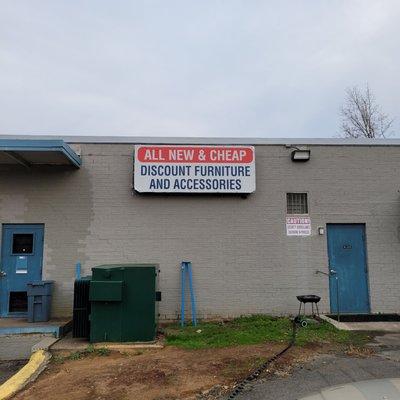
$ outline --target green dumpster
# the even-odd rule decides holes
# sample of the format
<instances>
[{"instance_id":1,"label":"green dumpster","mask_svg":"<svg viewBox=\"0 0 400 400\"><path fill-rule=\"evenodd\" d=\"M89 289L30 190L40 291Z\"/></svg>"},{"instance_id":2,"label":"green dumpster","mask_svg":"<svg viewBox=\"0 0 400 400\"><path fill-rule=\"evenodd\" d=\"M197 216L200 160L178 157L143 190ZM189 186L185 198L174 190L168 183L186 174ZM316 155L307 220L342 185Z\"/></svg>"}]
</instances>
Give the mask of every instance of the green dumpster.
<instances>
[{"instance_id":1,"label":"green dumpster","mask_svg":"<svg viewBox=\"0 0 400 400\"><path fill-rule=\"evenodd\" d=\"M89 297L91 305L90 325L90 342L116 342L139 341L151 341L155 339L157 327L156 308L156 278L158 270L158 266L154 264L116 264L114 265L104 265L92 268L92 279L90 284Z\"/></svg>"}]
</instances>

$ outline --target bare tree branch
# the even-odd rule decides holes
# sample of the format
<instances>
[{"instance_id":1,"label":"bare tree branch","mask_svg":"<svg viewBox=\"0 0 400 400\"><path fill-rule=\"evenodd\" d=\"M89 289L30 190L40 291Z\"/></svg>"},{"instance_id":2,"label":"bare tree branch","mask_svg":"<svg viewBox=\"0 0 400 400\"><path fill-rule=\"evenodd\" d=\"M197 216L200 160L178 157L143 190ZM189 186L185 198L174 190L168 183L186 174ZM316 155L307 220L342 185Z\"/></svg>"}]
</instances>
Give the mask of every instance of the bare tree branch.
<instances>
[{"instance_id":1,"label":"bare tree branch","mask_svg":"<svg viewBox=\"0 0 400 400\"><path fill-rule=\"evenodd\" d=\"M388 134L393 122L387 115L383 113L377 104L375 98L367 84L364 92L357 87L349 88L346 91L346 96L345 103L341 110L341 115L342 119L341 124L341 128L342 136L348 138L358 138L362 137L369 138L384 138Z\"/></svg>"}]
</instances>

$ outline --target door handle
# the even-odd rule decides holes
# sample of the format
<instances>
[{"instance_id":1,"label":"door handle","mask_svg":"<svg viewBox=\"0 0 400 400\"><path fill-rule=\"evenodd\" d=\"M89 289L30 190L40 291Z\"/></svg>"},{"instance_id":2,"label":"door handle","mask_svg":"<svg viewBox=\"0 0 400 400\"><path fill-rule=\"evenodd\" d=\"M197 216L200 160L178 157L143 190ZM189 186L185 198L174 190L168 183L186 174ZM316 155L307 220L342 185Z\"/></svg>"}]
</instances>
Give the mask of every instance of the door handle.
<instances>
[{"instance_id":1,"label":"door handle","mask_svg":"<svg viewBox=\"0 0 400 400\"><path fill-rule=\"evenodd\" d=\"M0 277L5 277L7 275L5 271L0 271Z\"/></svg>"},{"instance_id":2,"label":"door handle","mask_svg":"<svg viewBox=\"0 0 400 400\"><path fill-rule=\"evenodd\" d=\"M331 276L332 275L338 274L336 273L338 272L332 269L330 271Z\"/></svg>"}]
</instances>

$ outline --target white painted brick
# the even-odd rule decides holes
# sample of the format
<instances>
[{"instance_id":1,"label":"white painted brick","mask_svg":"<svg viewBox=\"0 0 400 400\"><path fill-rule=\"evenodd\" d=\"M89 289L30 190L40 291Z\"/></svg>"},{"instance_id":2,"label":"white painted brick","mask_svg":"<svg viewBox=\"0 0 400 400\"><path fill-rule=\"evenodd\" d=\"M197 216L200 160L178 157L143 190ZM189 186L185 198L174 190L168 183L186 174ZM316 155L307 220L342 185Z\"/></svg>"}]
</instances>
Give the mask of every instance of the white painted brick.
<instances>
[{"instance_id":1,"label":"white painted brick","mask_svg":"<svg viewBox=\"0 0 400 400\"><path fill-rule=\"evenodd\" d=\"M262 313L284 314L297 312L296 294L314 293L322 296L321 311L329 311L328 282L324 275L315 275L315 269L327 270L326 236L317 236L317 227L330 223L366 223L371 304L373 312L397 312L400 306L398 265L400 257L399 229L400 213L399 189L400 185L399 163L400 147L311 146L311 161L299 165L290 161L290 151L283 146L256 146L257 191L246 199L238 197L140 196L131 192L133 145L80 144L84 164L79 171L47 169L26 171L17 167L0 166L0 223L45 223L44 278L57 280L53 309L54 315L64 316L72 314L72 295L75 265L78 260L82 262L84 275L94 266L106 263L137 262L159 262L161 272L159 283L164 296L159 311L163 318L174 318L180 313L180 261L188 259L193 262L195 287L200 316L207 317ZM285 196L288 191L308 191L313 235L306 238L289 238L285 236Z\"/></svg>"}]
</instances>

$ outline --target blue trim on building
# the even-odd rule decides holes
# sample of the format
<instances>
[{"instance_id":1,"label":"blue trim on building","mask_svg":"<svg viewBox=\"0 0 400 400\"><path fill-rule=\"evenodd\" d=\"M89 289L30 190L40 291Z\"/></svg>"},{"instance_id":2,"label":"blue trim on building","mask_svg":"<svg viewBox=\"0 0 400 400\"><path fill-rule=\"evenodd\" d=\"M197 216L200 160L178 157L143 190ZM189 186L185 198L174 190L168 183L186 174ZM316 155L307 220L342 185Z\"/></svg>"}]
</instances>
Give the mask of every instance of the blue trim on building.
<instances>
[{"instance_id":1,"label":"blue trim on building","mask_svg":"<svg viewBox=\"0 0 400 400\"><path fill-rule=\"evenodd\" d=\"M58 152L63 154L70 164L77 168L81 167L82 161L79 155L66 143L62 140L30 140L8 139L0 139L0 151L6 151L18 153L19 151L30 152Z\"/></svg>"},{"instance_id":2,"label":"blue trim on building","mask_svg":"<svg viewBox=\"0 0 400 400\"><path fill-rule=\"evenodd\" d=\"M62 337L72 329L72 321L68 321L58 324L49 324L43 323L43 325L33 324L30 326L10 326L0 327L0 335L29 334L38 333L49 334L53 334L57 338Z\"/></svg>"}]
</instances>

